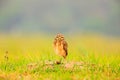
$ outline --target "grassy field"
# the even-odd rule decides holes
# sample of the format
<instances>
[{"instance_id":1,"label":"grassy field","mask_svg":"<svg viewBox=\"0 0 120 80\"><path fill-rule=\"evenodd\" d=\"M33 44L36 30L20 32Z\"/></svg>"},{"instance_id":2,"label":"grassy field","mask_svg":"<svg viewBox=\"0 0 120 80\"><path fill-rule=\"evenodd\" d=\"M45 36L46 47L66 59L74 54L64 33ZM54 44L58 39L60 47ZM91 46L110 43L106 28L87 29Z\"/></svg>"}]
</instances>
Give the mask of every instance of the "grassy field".
<instances>
[{"instance_id":1,"label":"grassy field","mask_svg":"<svg viewBox=\"0 0 120 80\"><path fill-rule=\"evenodd\" d=\"M58 59L58 57L54 52L52 44L54 37L55 36L45 36L41 35L33 36L25 36L21 37L11 36L0 35L0 80L120 80L120 38L115 38L102 36L98 35L72 36L66 36L66 40L68 41L68 47L69 45L67 59L65 62L63 59L63 64L59 64L59 65L53 63Z\"/></svg>"}]
</instances>

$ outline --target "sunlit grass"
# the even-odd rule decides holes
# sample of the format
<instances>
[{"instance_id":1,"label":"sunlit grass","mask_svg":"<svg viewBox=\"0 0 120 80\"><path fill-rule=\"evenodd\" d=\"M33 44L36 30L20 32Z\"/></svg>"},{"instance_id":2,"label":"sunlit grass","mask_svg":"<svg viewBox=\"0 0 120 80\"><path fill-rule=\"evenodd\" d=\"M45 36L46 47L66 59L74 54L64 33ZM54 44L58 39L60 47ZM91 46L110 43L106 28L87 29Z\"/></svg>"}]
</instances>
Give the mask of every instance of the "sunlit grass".
<instances>
[{"instance_id":1,"label":"sunlit grass","mask_svg":"<svg viewBox=\"0 0 120 80\"><path fill-rule=\"evenodd\" d=\"M84 80L82 79L89 80L116 80L114 79L119 80L120 78L120 39L116 38L104 37L99 35L73 36L66 36L66 41L67 39L69 45L68 51L69 55L67 57L67 62L83 62L83 65L79 67L74 67L78 69L68 69L61 67L62 65L47 66L45 65L44 64L45 61L54 61L58 59L56 54L54 53L52 44L54 37L55 36L42 36L44 35L18 37L12 36L7 36L1 35L0 40L0 79L8 79L13 80L17 79L19 80L23 79L28 80L28 79L33 80L47 80L45 79L52 80ZM39 67L36 68L32 70L28 69L28 64L30 64L31 63L35 63L40 64ZM8 56L8 59L5 59L5 55L6 56ZM9 53L6 55L6 50Z\"/></svg>"}]
</instances>

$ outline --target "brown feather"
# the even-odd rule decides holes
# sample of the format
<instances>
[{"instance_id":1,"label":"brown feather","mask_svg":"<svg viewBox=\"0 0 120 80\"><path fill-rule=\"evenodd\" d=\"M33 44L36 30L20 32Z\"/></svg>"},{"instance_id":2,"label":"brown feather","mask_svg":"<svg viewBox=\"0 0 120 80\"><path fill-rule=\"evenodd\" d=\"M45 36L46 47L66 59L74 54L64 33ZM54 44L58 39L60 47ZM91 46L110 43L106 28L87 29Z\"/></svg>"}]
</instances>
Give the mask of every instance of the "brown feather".
<instances>
[{"instance_id":1,"label":"brown feather","mask_svg":"<svg viewBox=\"0 0 120 80\"><path fill-rule=\"evenodd\" d=\"M57 34L57 36L55 38L53 43L55 52L59 55L64 57L65 59L68 54L68 50L67 52L68 45L64 38L65 37L61 34Z\"/></svg>"}]
</instances>

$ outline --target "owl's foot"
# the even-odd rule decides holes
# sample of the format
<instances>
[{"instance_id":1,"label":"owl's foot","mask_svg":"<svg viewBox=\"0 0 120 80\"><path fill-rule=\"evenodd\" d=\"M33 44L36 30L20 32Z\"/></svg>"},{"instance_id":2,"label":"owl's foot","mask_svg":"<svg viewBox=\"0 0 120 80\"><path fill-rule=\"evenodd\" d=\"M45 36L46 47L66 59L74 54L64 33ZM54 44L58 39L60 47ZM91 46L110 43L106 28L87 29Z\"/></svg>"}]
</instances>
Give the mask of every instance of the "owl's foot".
<instances>
[{"instance_id":1,"label":"owl's foot","mask_svg":"<svg viewBox=\"0 0 120 80\"><path fill-rule=\"evenodd\" d=\"M55 64L61 64L61 61L55 61Z\"/></svg>"}]
</instances>

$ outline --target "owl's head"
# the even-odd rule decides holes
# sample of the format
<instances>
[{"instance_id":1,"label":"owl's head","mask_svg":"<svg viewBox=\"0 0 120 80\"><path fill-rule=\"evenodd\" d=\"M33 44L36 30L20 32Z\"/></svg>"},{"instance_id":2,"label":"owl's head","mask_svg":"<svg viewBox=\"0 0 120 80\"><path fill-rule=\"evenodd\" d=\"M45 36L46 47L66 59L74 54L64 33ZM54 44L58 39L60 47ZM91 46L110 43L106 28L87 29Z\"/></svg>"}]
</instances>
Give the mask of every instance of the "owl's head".
<instances>
[{"instance_id":1,"label":"owl's head","mask_svg":"<svg viewBox=\"0 0 120 80\"><path fill-rule=\"evenodd\" d=\"M64 40L64 36L62 34L58 33L55 38L57 38L55 39L59 41Z\"/></svg>"}]
</instances>

